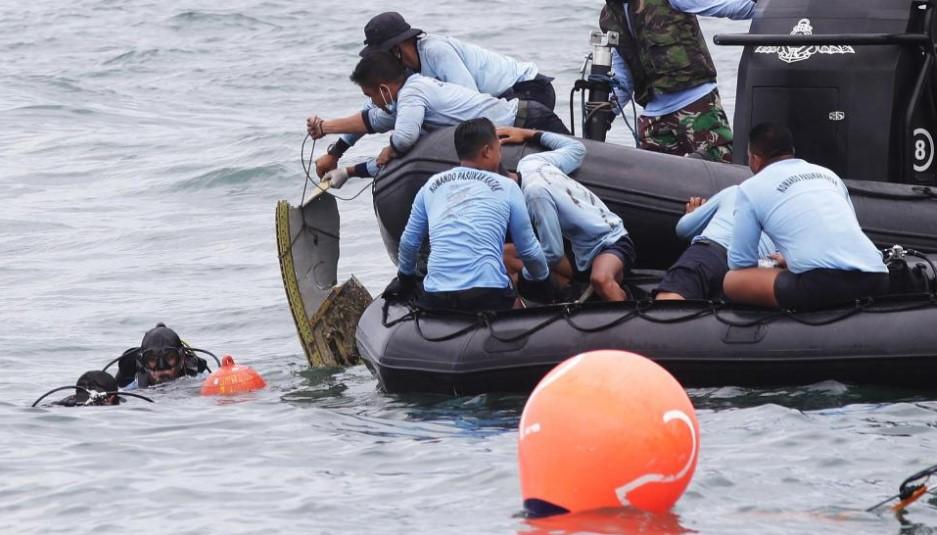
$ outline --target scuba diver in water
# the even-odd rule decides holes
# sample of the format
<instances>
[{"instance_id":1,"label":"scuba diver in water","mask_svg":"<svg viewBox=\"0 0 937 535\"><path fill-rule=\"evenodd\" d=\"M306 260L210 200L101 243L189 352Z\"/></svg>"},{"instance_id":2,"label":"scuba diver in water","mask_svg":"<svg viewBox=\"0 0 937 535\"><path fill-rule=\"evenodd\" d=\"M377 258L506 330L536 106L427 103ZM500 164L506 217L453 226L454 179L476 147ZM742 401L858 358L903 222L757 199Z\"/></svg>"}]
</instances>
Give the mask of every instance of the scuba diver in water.
<instances>
[{"instance_id":1,"label":"scuba diver in water","mask_svg":"<svg viewBox=\"0 0 937 535\"><path fill-rule=\"evenodd\" d=\"M212 354L203 350L192 348L183 343L177 333L159 322L154 328L146 332L139 347L129 349L117 360L119 369L116 378L119 387L127 389L142 388L172 381L185 376L195 376L205 371L210 371L206 360L195 355L196 351Z\"/></svg>"},{"instance_id":2,"label":"scuba diver in water","mask_svg":"<svg viewBox=\"0 0 937 535\"><path fill-rule=\"evenodd\" d=\"M175 332L159 322L154 328L146 332L140 346L128 349L123 354L106 365L103 370L86 372L78 380L75 386L58 387L47 392L33 403L33 408L43 399L55 392L74 388L76 393L53 404L64 406L87 406L118 405L123 397L133 397L152 402L148 397L125 391L166 383L185 376L195 376L205 371L211 372L206 360L194 354L198 352L208 354L221 366L216 356L208 351L187 346ZM118 363L118 372L115 378L106 371L114 363Z\"/></svg>"},{"instance_id":3,"label":"scuba diver in water","mask_svg":"<svg viewBox=\"0 0 937 535\"><path fill-rule=\"evenodd\" d=\"M117 405L124 401L124 397L133 397L153 403L152 399L138 394L119 391L117 381L107 371L93 370L84 373L79 378L74 387L66 386L55 388L47 392L33 403L31 407L36 407L41 401L53 393L63 390L75 388L74 394L53 403L53 405L69 407L96 406L110 406Z\"/></svg>"},{"instance_id":4,"label":"scuba diver in water","mask_svg":"<svg viewBox=\"0 0 937 535\"><path fill-rule=\"evenodd\" d=\"M420 29L412 28L398 12L386 12L373 17L365 26L365 47L360 53L361 57L375 50L388 51L398 58L410 72L461 86L476 92L488 94L501 99L538 102L551 111L555 105L555 92L551 82L553 78L542 75L534 63L520 62L510 57L446 36L426 34ZM328 149L327 154L316 160L316 172L320 177L337 167L338 160L362 135L346 134ZM366 108L371 108L375 105L370 103Z\"/></svg>"},{"instance_id":5,"label":"scuba diver in water","mask_svg":"<svg viewBox=\"0 0 937 535\"><path fill-rule=\"evenodd\" d=\"M122 401L118 394L119 387L115 378L106 372L98 370L94 370L83 373L77 381L75 394L69 396L53 404L70 407L82 405L117 405Z\"/></svg>"}]
</instances>

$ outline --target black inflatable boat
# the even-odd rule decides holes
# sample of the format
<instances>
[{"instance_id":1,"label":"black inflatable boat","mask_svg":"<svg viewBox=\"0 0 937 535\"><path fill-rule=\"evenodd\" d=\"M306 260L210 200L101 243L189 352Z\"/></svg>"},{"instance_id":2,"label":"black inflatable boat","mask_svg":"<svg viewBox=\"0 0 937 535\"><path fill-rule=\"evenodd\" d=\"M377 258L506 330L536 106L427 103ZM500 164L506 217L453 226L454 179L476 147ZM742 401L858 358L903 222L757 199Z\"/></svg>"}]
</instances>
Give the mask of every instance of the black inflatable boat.
<instances>
[{"instance_id":1,"label":"black inflatable boat","mask_svg":"<svg viewBox=\"0 0 937 535\"><path fill-rule=\"evenodd\" d=\"M357 346L361 357L387 392L433 392L460 396L488 392L529 392L551 368L568 357L594 349L621 349L647 356L668 369L685 387L797 385L829 380L871 385L932 387L937 367L937 296L924 292L850 303L838 308L815 312L774 311L709 302L687 301L566 304L476 315L461 313L433 313L378 298L367 308L358 325ZM929 289L934 290L932 266L926 268ZM652 287L655 278L644 276L641 286Z\"/></svg>"},{"instance_id":2,"label":"black inflatable boat","mask_svg":"<svg viewBox=\"0 0 937 535\"><path fill-rule=\"evenodd\" d=\"M334 198L316 193L295 209L282 200L277 210L278 250L285 286L302 345L312 366L351 364L359 354L387 391L468 394L493 391L529 391L550 368L567 357L592 349L620 348L644 354L665 366L686 386L803 384L828 379L865 384L931 386L937 364L937 297L932 258L908 258L895 267L895 282L913 278L914 284L895 284L893 296L816 312L778 312L706 302L647 302L566 304L474 316L429 313L371 298L355 279L335 288L339 224ZM719 44L747 46L741 62L735 125L737 162L744 163L745 132L763 119L785 122L794 130L799 154L839 172L846 180L862 229L882 249L896 244L925 253L937 253L937 160L933 146L937 133L937 9L930 0L761 0L750 34L716 37ZM574 177L595 192L623 220L637 246L638 268L660 270L672 264L687 245L675 236L674 227L689 196L708 197L751 176L747 167L706 162L585 140L588 156ZM373 183L374 204L387 252L396 264L398 243L416 193L429 177L457 165L451 128L426 135L408 155L391 163ZM576 84L594 96L608 96L607 65L593 65L590 77ZM504 148L505 166L513 170L520 158L540 147L523 145ZM602 138L609 116L590 113L582 131ZM633 288L650 288L659 274L643 273L629 281ZM357 323L355 339L347 335Z\"/></svg>"},{"instance_id":3,"label":"black inflatable boat","mask_svg":"<svg viewBox=\"0 0 937 535\"><path fill-rule=\"evenodd\" d=\"M898 296L815 313L774 312L705 302L659 303L640 301L620 305L596 303L534 308L478 317L431 314L377 300L366 309L357 326L357 351L388 392L436 392L462 395L493 391L528 392L550 368L570 356L592 349L626 349L650 357L670 370L686 387L716 385L758 386L808 383L830 379L866 384L914 386L928 383L937 363L937 300L929 293L917 296ZM639 267L665 270L687 246L673 232L689 196L708 196L751 175L746 167L705 162L585 140L589 155L574 177L600 196L623 219L636 245ZM937 191L925 186L846 180L863 230L883 249L897 243L925 253L937 253ZM427 178L456 164L451 129L427 135L410 154L389 168L374 184L374 201L387 251L395 261L399 236L406 223L413 197ZM505 165L512 170L521 157L539 146L504 147ZM932 274L931 259L911 259L911 268ZM918 287L933 292L933 282ZM653 287L652 280L637 281Z\"/></svg>"}]
</instances>

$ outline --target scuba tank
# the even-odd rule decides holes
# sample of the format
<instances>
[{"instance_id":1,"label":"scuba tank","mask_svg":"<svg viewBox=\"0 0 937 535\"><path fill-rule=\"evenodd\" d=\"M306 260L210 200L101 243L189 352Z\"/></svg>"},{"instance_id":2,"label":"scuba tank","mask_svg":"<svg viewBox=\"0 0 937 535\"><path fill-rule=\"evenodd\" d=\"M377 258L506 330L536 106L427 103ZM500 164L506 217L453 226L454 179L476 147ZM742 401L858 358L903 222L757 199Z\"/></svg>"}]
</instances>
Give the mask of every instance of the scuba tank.
<instances>
[{"instance_id":1,"label":"scuba tank","mask_svg":"<svg viewBox=\"0 0 937 535\"><path fill-rule=\"evenodd\" d=\"M889 275L889 294L906 294L937 293L937 270L931 257L913 249L907 249L899 245L895 245L890 248L883 250L883 259L888 269Z\"/></svg>"}]
</instances>

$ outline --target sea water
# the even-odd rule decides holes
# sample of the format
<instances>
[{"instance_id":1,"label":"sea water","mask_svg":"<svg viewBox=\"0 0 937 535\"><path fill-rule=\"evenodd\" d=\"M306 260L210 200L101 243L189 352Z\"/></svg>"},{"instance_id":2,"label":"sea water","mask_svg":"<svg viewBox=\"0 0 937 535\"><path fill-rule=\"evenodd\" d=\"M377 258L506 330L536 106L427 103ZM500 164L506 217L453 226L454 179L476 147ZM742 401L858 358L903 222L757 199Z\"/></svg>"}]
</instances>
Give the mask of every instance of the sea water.
<instances>
[{"instance_id":1,"label":"sea water","mask_svg":"<svg viewBox=\"0 0 937 535\"><path fill-rule=\"evenodd\" d=\"M307 115L333 117L355 112L364 99L349 79L369 16L398 8L416 28L457 37L538 64L543 73L556 77L557 111L567 121L569 92L581 66L602 1L417 1L395 5L371 0L357 2L96 0L0 2L0 473L0 533L504 533L536 530L517 515L522 507L516 465L516 429L524 397L491 395L466 398L385 395L363 366L342 370L310 370L301 351L280 280L272 215L278 198L298 203L304 182L299 159ZM930 533L937 524L935 505L922 499L901 523L892 516L863 513L864 508L894 493L903 477L936 461L933 394L823 384L775 391L725 388L690 391L702 426L701 457L694 481L671 515L650 520L610 512L597 524L566 523L565 528L658 533ZM262 372L270 386L264 391L223 400L198 396L199 380L189 379L148 391L155 405L132 399L119 408L29 409L30 402L52 387L73 383L82 372L104 366L162 320L196 346L231 355ZM341 206L343 235L340 280L354 273L376 294L396 272L381 244L368 191ZM739 50L710 46L718 64L720 93L732 116ZM349 163L377 153L387 140L374 136L348 152ZM705 34L746 31L748 23L703 19ZM610 135L613 143L634 144L620 120ZM340 193L350 197L367 183L352 179Z\"/></svg>"}]
</instances>

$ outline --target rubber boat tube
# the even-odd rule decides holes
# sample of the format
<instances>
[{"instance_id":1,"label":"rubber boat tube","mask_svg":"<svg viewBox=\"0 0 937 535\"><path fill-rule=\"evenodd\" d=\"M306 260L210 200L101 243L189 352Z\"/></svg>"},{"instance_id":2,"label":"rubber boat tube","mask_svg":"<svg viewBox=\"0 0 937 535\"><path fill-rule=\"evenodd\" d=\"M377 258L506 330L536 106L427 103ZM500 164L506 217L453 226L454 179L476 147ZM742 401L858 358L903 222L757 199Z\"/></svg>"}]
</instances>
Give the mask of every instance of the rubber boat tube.
<instances>
[{"instance_id":1,"label":"rubber boat tube","mask_svg":"<svg viewBox=\"0 0 937 535\"><path fill-rule=\"evenodd\" d=\"M624 349L649 357L668 369L685 387L806 385L826 379L865 385L932 387L937 373L937 300L931 294L890 297L859 305L808 313L789 313L690 301L611 303L553 306L510 311L485 317L415 313L407 307L377 299L366 310L359 322L356 341L360 356L379 381L381 388L390 393L419 392L467 395L489 392L529 392L551 368L573 355L595 349Z\"/></svg>"}]
</instances>

